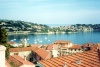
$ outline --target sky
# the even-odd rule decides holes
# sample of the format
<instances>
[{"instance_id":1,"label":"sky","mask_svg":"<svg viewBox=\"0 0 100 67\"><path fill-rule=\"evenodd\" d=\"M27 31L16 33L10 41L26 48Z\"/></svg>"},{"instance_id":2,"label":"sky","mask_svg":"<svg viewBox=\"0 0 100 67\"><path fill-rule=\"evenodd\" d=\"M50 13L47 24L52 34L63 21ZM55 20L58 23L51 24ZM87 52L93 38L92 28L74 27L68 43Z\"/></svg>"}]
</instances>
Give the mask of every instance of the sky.
<instances>
[{"instance_id":1,"label":"sky","mask_svg":"<svg viewBox=\"0 0 100 67\"><path fill-rule=\"evenodd\" d=\"M0 0L0 19L17 20L27 21L30 22L42 24L100 24L100 0Z\"/></svg>"}]
</instances>

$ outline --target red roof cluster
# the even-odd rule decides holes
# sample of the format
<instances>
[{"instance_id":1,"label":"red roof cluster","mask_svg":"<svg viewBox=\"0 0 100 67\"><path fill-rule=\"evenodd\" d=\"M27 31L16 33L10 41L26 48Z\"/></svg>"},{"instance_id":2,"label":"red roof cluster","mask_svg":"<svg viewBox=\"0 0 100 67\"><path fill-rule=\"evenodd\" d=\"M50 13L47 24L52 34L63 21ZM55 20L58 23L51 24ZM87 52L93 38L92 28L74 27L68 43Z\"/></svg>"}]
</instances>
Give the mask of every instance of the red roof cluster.
<instances>
[{"instance_id":1,"label":"red roof cluster","mask_svg":"<svg viewBox=\"0 0 100 67\"><path fill-rule=\"evenodd\" d=\"M36 53L38 55L43 59L51 58L50 57L50 53L43 49L36 47L24 47L20 48L10 48L9 52L10 51L11 52L15 52L28 51L32 51Z\"/></svg>"},{"instance_id":2,"label":"red roof cluster","mask_svg":"<svg viewBox=\"0 0 100 67\"><path fill-rule=\"evenodd\" d=\"M48 67L64 67L65 64L66 66L67 67L100 67L100 49L94 49L96 50L92 50L80 53L70 55L59 57L54 58L50 59L44 60L39 61L39 64L40 62L43 66ZM65 63L66 61L66 65Z\"/></svg>"}]
</instances>

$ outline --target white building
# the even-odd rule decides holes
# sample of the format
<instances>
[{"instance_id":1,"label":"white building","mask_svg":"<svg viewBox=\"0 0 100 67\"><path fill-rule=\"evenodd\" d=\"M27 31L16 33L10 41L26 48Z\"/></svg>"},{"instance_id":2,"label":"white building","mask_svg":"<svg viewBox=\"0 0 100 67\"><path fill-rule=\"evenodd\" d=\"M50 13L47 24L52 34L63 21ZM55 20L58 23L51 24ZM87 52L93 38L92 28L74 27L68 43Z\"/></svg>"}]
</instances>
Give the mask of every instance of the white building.
<instances>
[{"instance_id":1,"label":"white building","mask_svg":"<svg viewBox=\"0 0 100 67\"><path fill-rule=\"evenodd\" d=\"M0 67L5 67L5 53L6 47L5 47L1 45L0 46Z\"/></svg>"}]
</instances>

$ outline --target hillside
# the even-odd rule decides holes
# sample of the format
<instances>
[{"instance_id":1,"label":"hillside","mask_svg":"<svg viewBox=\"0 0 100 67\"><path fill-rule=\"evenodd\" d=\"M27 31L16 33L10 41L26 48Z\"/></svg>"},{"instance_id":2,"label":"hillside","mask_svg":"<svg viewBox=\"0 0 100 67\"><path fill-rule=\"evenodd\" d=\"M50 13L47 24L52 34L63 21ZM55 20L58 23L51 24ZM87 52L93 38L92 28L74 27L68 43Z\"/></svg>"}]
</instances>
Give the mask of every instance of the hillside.
<instances>
[{"instance_id":1,"label":"hillside","mask_svg":"<svg viewBox=\"0 0 100 67\"><path fill-rule=\"evenodd\" d=\"M4 28L9 32L13 32L17 31L18 32L27 31L28 33L28 31L33 33L36 32L43 32L41 31L47 32L49 30L46 30L50 27L49 26L41 24L34 23L30 22L28 22L17 20L18 21L10 20L0 20L0 27Z\"/></svg>"}]
</instances>

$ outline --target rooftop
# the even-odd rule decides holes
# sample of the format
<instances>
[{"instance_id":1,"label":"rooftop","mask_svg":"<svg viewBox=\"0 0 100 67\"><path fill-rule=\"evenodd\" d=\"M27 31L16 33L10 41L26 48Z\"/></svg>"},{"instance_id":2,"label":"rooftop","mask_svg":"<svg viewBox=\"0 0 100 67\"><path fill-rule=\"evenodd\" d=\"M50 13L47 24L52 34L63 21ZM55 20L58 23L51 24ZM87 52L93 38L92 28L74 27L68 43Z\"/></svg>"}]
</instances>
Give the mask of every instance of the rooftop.
<instances>
[{"instance_id":1,"label":"rooftop","mask_svg":"<svg viewBox=\"0 0 100 67\"><path fill-rule=\"evenodd\" d=\"M73 45L72 47L69 47L69 49L81 49L83 48L79 45L75 45L77 44Z\"/></svg>"},{"instance_id":2,"label":"rooftop","mask_svg":"<svg viewBox=\"0 0 100 67\"><path fill-rule=\"evenodd\" d=\"M6 67L11 67L9 63L7 62L9 61L5 61Z\"/></svg>"},{"instance_id":3,"label":"rooftop","mask_svg":"<svg viewBox=\"0 0 100 67\"><path fill-rule=\"evenodd\" d=\"M9 51L12 52L17 52L26 51L30 51L37 50L38 47L23 47L21 48L10 48Z\"/></svg>"},{"instance_id":4,"label":"rooftop","mask_svg":"<svg viewBox=\"0 0 100 67\"><path fill-rule=\"evenodd\" d=\"M40 48L41 49L36 50L35 53L39 55L42 59L46 59L50 58L49 55L50 57L50 53L45 50Z\"/></svg>"},{"instance_id":5,"label":"rooftop","mask_svg":"<svg viewBox=\"0 0 100 67\"><path fill-rule=\"evenodd\" d=\"M100 67L100 49L94 49L96 50L92 50L80 53L70 55L59 57L54 58L50 59L44 60L39 61L39 64L40 62L43 66L48 67L64 67L64 66L66 62L66 67Z\"/></svg>"},{"instance_id":6,"label":"rooftop","mask_svg":"<svg viewBox=\"0 0 100 67\"><path fill-rule=\"evenodd\" d=\"M53 44L49 44L51 45L48 45L46 50L52 50L53 46L56 51L58 49L58 45Z\"/></svg>"},{"instance_id":7,"label":"rooftop","mask_svg":"<svg viewBox=\"0 0 100 67\"><path fill-rule=\"evenodd\" d=\"M18 67L24 64L27 65L36 65L32 63L26 60L25 60L19 56L17 55L12 55L14 56L10 56L8 60L9 63L14 62L17 67Z\"/></svg>"},{"instance_id":8,"label":"rooftop","mask_svg":"<svg viewBox=\"0 0 100 67\"><path fill-rule=\"evenodd\" d=\"M54 42L54 44L57 43L71 43L71 41L62 40L58 40Z\"/></svg>"}]
</instances>

